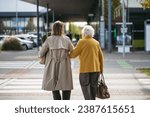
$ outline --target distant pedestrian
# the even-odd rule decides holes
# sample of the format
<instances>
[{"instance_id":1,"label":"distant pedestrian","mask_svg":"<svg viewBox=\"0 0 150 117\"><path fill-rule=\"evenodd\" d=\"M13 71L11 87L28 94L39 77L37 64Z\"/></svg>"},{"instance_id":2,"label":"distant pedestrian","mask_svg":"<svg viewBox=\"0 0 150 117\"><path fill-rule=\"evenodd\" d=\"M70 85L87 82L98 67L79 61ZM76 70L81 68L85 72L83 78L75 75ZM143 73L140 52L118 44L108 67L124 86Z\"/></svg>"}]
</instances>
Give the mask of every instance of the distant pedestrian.
<instances>
[{"instance_id":1,"label":"distant pedestrian","mask_svg":"<svg viewBox=\"0 0 150 117\"><path fill-rule=\"evenodd\" d=\"M64 26L63 22L59 21L56 21L53 26L53 31L52 35L47 38L42 46L40 53L40 57L45 56L46 54L46 59L45 64L43 81L42 85L42 89L45 90L52 91L54 101L55 100L69 100L70 98L72 88L73 90L72 73L71 68L70 59L68 56L68 52L72 51L73 50L73 46L69 38L70 37L65 36L64 33ZM61 92L59 91L62 91L62 95L61 97Z\"/></svg>"},{"instance_id":2,"label":"distant pedestrian","mask_svg":"<svg viewBox=\"0 0 150 117\"><path fill-rule=\"evenodd\" d=\"M103 54L100 46L98 41L97 41L93 38L92 38L94 35L94 30L92 26L88 25L82 29L82 39L79 40L76 46L70 54L70 58L74 58L78 56L79 56L80 64L80 72L79 77L80 83L85 100L95 100L96 96L96 92L98 81L99 74L103 72Z\"/></svg>"}]
</instances>

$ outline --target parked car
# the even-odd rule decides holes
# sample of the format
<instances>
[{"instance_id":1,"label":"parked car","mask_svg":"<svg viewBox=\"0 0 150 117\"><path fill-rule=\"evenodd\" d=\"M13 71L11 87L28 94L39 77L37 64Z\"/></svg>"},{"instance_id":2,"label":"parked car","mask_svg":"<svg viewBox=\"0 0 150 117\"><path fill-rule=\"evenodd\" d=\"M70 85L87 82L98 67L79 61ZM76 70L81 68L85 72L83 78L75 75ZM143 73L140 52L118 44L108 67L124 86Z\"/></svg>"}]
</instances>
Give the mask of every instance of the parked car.
<instances>
[{"instance_id":1,"label":"parked car","mask_svg":"<svg viewBox=\"0 0 150 117\"><path fill-rule=\"evenodd\" d=\"M30 39L34 42L34 47L37 47L38 45L38 39L37 35L30 35ZM43 38L39 37L39 47L42 43L42 39Z\"/></svg>"},{"instance_id":2,"label":"parked car","mask_svg":"<svg viewBox=\"0 0 150 117\"><path fill-rule=\"evenodd\" d=\"M37 32L29 32L26 34L32 35L36 35L37 37ZM43 32L39 32L39 37L41 37L45 35L45 33Z\"/></svg>"},{"instance_id":3,"label":"parked car","mask_svg":"<svg viewBox=\"0 0 150 117\"><path fill-rule=\"evenodd\" d=\"M33 49L33 42L28 40L23 40L17 37L16 36L17 41L18 39L19 41L22 46L22 47L24 50Z\"/></svg>"},{"instance_id":4,"label":"parked car","mask_svg":"<svg viewBox=\"0 0 150 117\"><path fill-rule=\"evenodd\" d=\"M23 40L26 40L34 42L33 43L33 47L37 47L38 44L37 35L33 35L32 33L32 35L26 34L18 34L20 35L15 35L18 37ZM42 42L40 38L39 40L39 44L43 43Z\"/></svg>"},{"instance_id":5,"label":"parked car","mask_svg":"<svg viewBox=\"0 0 150 117\"><path fill-rule=\"evenodd\" d=\"M7 37L11 37L9 38L13 37L14 38L15 37L20 43L23 49L24 50L33 49L33 42L28 40L23 40L18 37L14 36L13 36L4 35L0 36L1 41L0 42L2 45L4 41Z\"/></svg>"}]
</instances>

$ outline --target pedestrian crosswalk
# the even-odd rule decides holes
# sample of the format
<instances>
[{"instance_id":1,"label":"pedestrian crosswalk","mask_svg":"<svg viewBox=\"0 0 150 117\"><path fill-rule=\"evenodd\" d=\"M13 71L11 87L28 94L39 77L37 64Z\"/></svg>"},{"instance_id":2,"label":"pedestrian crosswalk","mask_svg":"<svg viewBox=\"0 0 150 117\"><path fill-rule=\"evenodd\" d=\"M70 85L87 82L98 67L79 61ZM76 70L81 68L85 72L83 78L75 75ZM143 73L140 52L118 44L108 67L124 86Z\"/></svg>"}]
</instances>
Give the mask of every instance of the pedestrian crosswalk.
<instances>
[{"instance_id":1,"label":"pedestrian crosswalk","mask_svg":"<svg viewBox=\"0 0 150 117\"><path fill-rule=\"evenodd\" d=\"M42 87L42 80L44 69L44 65L39 64L39 62L37 61L0 61L0 99L52 99L52 95L50 91L45 91L41 89ZM75 81L74 79L74 85L76 85L77 86L75 92L74 91L71 93L75 96L72 97L75 99L83 99L81 90L80 90L78 79L77 77ZM76 71L75 69L74 76L78 76ZM78 93L76 93L77 90Z\"/></svg>"},{"instance_id":2,"label":"pedestrian crosswalk","mask_svg":"<svg viewBox=\"0 0 150 117\"><path fill-rule=\"evenodd\" d=\"M34 77L14 78L1 78L0 83L0 99L41 99L52 99L52 95L50 91L45 91L41 89L42 85L42 77L37 77L34 73ZM111 94L111 98L109 99L142 99L147 98L150 94L150 93L145 93L142 91L142 87L139 85L139 81L138 81L135 79L130 79L130 78L132 74L106 74L105 76L105 80L108 86L109 90ZM83 96L80 86L79 81L77 74L73 74L73 79L74 89L72 92L72 98L70 99L77 100L82 100L84 99ZM115 78L111 79L111 76L115 76ZM122 78L119 77L122 76ZM40 75L42 76L42 74ZM29 75L30 77L30 74ZM147 87L147 84L146 85ZM149 88L150 90L150 87Z\"/></svg>"},{"instance_id":3,"label":"pedestrian crosswalk","mask_svg":"<svg viewBox=\"0 0 150 117\"><path fill-rule=\"evenodd\" d=\"M11 98L16 99L52 99L52 95L50 91L45 91L41 89L42 87L42 78L11 78L7 79L3 79L3 83L1 78L0 87L0 99L13 99ZM78 86L80 86L77 78L75 79L74 80L74 86L75 86L73 91L72 92L72 99L83 99L82 93L80 87Z\"/></svg>"},{"instance_id":4,"label":"pedestrian crosswalk","mask_svg":"<svg viewBox=\"0 0 150 117\"><path fill-rule=\"evenodd\" d=\"M0 61L0 69L37 69L44 68L44 65L41 64L37 61ZM75 67L79 64L76 64L76 61L71 61L71 65L73 69Z\"/></svg>"},{"instance_id":5,"label":"pedestrian crosswalk","mask_svg":"<svg viewBox=\"0 0 150 117\"><path fill-rule=\"evenodd\" d=\"M0 68L7 69L18 69L18 68L22 69L26 69L39 68L44 68L44 65L39 64L39 62L37 61L0 61Z\"/></svg>"},{"instance_id":6,"label":"pedestrian crosswalk","mask_svg":"<svg viewBox=\"0 0 150 117\"><path fill-rule=\"evenodd\" d=\"M44 69L44 65L39 64L38 61L0 61L0 100L3 99L52 99L52 95L50 91L45 91L41 89L42 85L42 80ZM111 96L110 100L111 99L148 99L149 96L150 98L150 92L143 91L143 88L149 90L150 90L150 86L147 84L150 84L150 79L146 79L144 75L143 74L129 73L121 72L123 73L117 73L105 72L104 74L106 83L107 83ZM73 70L72 68L73 78L74 90L72 90L71 97L72 100L84 100L79 81L79 73L78 69L79 65L75 60L73 66L72 64ZM143 84L141 86L140 82L141 83ZM136 79L133 78L136 77Z\"/></svg>"}]
</instances>

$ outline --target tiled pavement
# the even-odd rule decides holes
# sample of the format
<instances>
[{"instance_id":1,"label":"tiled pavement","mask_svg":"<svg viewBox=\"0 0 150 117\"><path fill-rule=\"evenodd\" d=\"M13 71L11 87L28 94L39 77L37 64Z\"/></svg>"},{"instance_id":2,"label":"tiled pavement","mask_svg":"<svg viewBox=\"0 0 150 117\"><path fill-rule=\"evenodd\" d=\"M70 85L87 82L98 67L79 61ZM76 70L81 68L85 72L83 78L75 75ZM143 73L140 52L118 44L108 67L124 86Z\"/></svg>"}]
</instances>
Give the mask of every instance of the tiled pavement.
<instances>
[{"instance_id":1,"label":"tiled pavement","mask_svg":"<svg viewBox=\"0 0 150 117\"><path fill-rule=\"evenodd\" d=\"M135 69L138 67L142 66L146 67L150 66L150 62L149 58L140 60L133 57L132 58L122 59L116 57L116 55L111 57L108 55L106 55L104 73L107 85L108 85L111 96L110 100L137 100L135 99L144 100L149 100L150 98L150 78L147 76L136 71ZM0 61L0 99L3 100L8 100L8 99L12 100L25 99L34 100L38 99L43 100L52 99L52 97L51 92L41 90L42 76L43 72L43 68L44 66L39 64L37 60L35 59L36 60L18 61ZM78 72L79 64L78 59L73 59L72 62L74 89L72 92L71 99L74 100L83 100L83 98L78 79Z\"/></svg>"}]
</instances>

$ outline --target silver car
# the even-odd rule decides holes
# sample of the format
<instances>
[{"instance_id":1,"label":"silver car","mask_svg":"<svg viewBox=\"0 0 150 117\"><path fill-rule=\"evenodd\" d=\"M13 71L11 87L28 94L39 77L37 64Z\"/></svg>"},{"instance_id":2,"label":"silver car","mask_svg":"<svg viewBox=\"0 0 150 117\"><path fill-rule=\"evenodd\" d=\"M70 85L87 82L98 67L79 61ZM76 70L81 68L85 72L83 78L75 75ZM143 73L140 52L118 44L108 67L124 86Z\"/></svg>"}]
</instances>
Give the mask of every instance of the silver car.
<instances>
[{"instance_id":1,"label":"silver car","mask_svg":"<svg viewBox=\"0 0 150 117\"><path fill-rule=\"evenodd\" d=\"M20 43L22 46L23 50L33 49L33 42L28 40L23 40L17 37L16 36L17 41L18 39Z\"/></svg>"},{"instance_id":2,"label":"silver car","mask_svg":"<svg viewBox=\"0 0 150 117\"><path fill-rule=\"evenodd\" d=\"M15 36L23 40L28 40L33 42L33 46L36 47L37 47L38 44L37 35L30 34L32 35L26 34L20 34ZM42 41L40 37L39 42L39 44L41 44L41 40Z\"/></svg>"}]
</instances>

